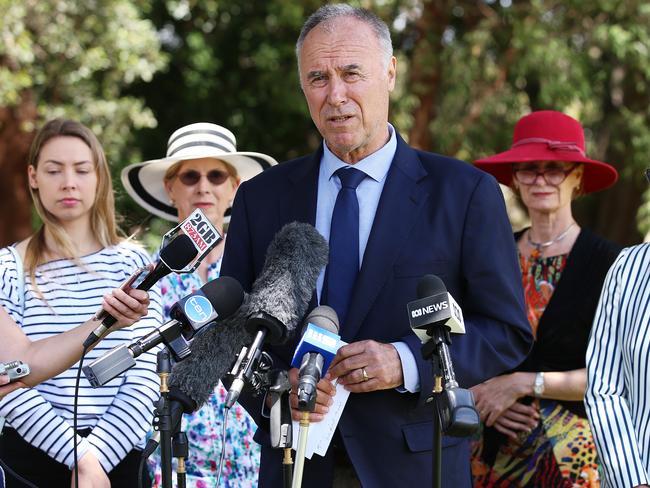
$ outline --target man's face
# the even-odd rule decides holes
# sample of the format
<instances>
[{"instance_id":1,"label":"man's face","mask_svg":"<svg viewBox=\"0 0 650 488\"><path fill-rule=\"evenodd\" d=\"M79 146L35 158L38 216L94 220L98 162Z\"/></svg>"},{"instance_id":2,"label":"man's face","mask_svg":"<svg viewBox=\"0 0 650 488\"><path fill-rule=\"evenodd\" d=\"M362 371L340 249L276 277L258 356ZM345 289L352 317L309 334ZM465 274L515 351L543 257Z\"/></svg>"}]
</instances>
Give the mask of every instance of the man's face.
<instances>
[{"instance_id":1,"label":"man's face","mask_svg":"<svg viewBox=\"0 0 650 488\"><path fill-rule=\"evenodd\" d=\"M389 95L395 85L396 61L393 56L387 66L383 66L385 57L375 34L367 24L352 18L338 18L326 25L320 24L306 35L299 57L301 85L307 101L312 119L332 152L347 163L354 163L380 149L388 140L388 117Z\"/></svg>"}]
</instances>

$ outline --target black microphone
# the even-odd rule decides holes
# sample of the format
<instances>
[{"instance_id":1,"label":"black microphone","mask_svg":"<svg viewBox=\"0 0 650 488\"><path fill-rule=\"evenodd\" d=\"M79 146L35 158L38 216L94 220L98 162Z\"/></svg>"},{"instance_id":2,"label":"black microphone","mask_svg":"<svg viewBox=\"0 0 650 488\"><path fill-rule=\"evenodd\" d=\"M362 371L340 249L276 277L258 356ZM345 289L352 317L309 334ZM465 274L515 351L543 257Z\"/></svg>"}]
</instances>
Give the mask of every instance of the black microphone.
<instances>
[{"instance_id":1,"label":"black microphone","mask_svg":"<svg viewBox=\"0 0 650 488\"><path fill-rule=\"evenodd\" d=\"M297 396L299 410L310 412L314 410L317 393L317 384L328 369L338 349L340 338L338 334L339 328L339 320L336 311L329 306L321 305L312 310L304 321L303 334L294 354L292 366L299 367Z\"/></svg>"},{"instance_id":2,"label":"black microphone","mask_svg":"<svg viewBox=\"0 0 650 488\"><path fill-rule=\"evenodd\" d=\"M180 234L160 251L160 257L154 268L146 274L141 282L135 286L136 289L143 290L148 290L159 280L170 273L175 269L181 269L188 265L197 255L198 251L194 245L190 237L185 234ZM98 319L104 317L101 323L87 338L83 344L84 348L88 348L93 344L98 341L109 328L116 323L117 319L103 311L98 315ZM133 280L139 276L142 272L142 267L122 286L123 289L131 287Z\"/></svg>"},{"instance_id":3,"label":"black microphone","mask_svg":"<svg viewBox=\"0 0 650 488\"><path fill-rule=\"evenodd\" d=\"M294 222L284 226L274 237L267 250L264 266L252 287L252 291L238 312L229 319L225 320L221 327L209 329L191 343L192 355L186 360L174 366L169 383L176 385L200 405L206 402L220 379L228 373L235 378L228 393L228 403L232 405L253 374L256 360L261 354L261 346L266 342L272 344L283 343L296 328L307 309L321 269L327 264L328 254L327 243L314 227L308 224ZM232 371L232 351L243 348ZM245 347L252 337L247 331L253 331L256 337L250 347Z\"/></svg>"},{"instance_id":4,"label":"black microphone","mask_svg":"<svg viewBox=\"0 0 650 488\"><path fill-rule=\"evenodd\" d=\"M189 341L218 320L222 320L234 314L240 307L244 299L244 292L238 281L229 277L221 277L207 283L200 289L178 301L172 308L172 319L158 328L129 345L120 344L82 369L85 375L93 387L101 386L135 365L135 358L162 343L166 345L172 353L176 361L181 361L190 354Z\"/></svg>"},{"instance_id":5,"label":"black microphone","mask_svg":"<svg viewBox=\"0 0 650 488\"><path fill-rule=\"evenodd\" d=\"M407 303L410 325L423 344L427 343L432 340L432 336L437 333L442 334L442 338L437 342L441 356L446 388L458 387L448 347L450 342L449 333L465 334L465 328L461 308L447 290L443 281L437 275L425 275L419 281L417 287L418 300Z\"/></svg>"},{"instance_id":6,"label":"black microphone","mask_svg":"<svg viewBox=\"0 0 650 488\"><path fill-rule=\"evenodd\" d=\"M479 428L480 422L471 391L460 387L456 379L449 349L451 342L450 333L465 334L465 327L461 309L438 276L425 274L419 281L417 287L418 299L407 304L410 326L423 343L422 354L425 359L437 358L444 382L444 391L440 391L435 396L442 429L446 435L460 437L470 436Z\"/></svg>"}]
</instances>

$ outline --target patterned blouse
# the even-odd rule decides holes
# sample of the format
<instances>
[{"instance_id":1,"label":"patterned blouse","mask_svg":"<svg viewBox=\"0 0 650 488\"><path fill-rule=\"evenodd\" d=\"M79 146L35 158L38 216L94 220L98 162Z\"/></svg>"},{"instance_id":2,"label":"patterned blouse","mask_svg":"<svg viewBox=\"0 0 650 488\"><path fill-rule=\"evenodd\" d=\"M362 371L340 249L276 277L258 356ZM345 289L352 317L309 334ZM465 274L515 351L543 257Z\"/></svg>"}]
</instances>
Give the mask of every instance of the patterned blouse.
<instances>
[{"instance_id":1,"label":"patterned blouse","mask_svg":"<svg viewBox=\"0 0 650 488\"><path fill-rule=\"evenodd\" d=\"M532 328L533 333L536 338L540 319L547 305L560 278L562 272L566 264L568 254L564 254L545 258L540 258L535 256L525 257L519 253L520 269L521 267L527 314L528 320Z\"/></svg>"},{"instance_id":2,"label":"patterned blouse","mask_svg":"<svg viewBox=\"0 0 650 488\"><path fill-rule=\"evenodd\" d=\"M223 385L219 383L208 402L193 414L183 416L182 429L187 434L189 446L189 456L186 462L187 479L187 488L211 488L216 486L218 465L222 448L221 443L223 427L223 407L227 393ZM219 486L226 488L244 488L257 486L260 461L260 446L252 440L256 427L255 422L238 403L231 408L227 425L225 458ZM197 273L171 274L161 280L161 289L164 319L169 320L170 309L178 300L200 288L203 284ZM152 475L154 488L161 487L161 472L159 451L149 459L149 468ZM208 281L218 278L221 260L208 266Z\"/></svg>"}]
</instances>

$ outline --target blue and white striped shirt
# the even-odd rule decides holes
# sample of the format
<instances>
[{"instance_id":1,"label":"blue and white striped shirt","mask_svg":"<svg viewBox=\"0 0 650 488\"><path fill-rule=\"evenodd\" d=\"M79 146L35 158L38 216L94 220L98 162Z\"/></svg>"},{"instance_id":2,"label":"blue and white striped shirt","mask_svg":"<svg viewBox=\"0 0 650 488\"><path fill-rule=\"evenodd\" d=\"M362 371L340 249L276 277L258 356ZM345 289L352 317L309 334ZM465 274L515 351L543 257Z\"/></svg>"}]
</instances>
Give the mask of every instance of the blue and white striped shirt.
<instances>
[{"instance_id":1,"label":"blue and white striped shirt","mask_svg":"<svg viewBox=\"0 0 650 488\"><path fill-rule=\"evenodd\" d=\"M604 470L604 486L622 488L650 483L650 278L650 243L624 249L610 269L604 284L594 322L587 351L588 384L585 399L586 407L597 448Z\"/></svg>"},{"instance_id":2,"label":"blue and white striped shirt","mask_svg":"<svg viewBox=\"0 0 650 488\"><path fill-rule=\"evenodd\" d=\"M20 296L16 263L8 248L0 249L0 302L31 340L37 340L69 330L93 316L100 307L103 295L117 287L139 267L151 262L146 253L134 245L123 243L80 258L83 268L69 260L55 260L38 267L35 280L46 302L41 299L31 284L29 276L25 275L24 295ZM116 378L103 387L93 389L82 374L80 383L78 414L78 429L92 429L92 433L85 439L78 437L78 452L80 457L90 448L107 472L113 468L136 446L141 447L152 420L153 403L159 397L159 381L156 371L156 350L139 356L136 366ZM77 364L64 372L30 389L17 390L0 401L0 414L26 441L45 452L52 458L72 468L74 462L72 418ZM158 286L149 291L151 301L148 315L131 327L113 332L85 356L85 365L119 344L128 344L150 332L161 323L161 301Z\"/></svg>"}]
</instances>

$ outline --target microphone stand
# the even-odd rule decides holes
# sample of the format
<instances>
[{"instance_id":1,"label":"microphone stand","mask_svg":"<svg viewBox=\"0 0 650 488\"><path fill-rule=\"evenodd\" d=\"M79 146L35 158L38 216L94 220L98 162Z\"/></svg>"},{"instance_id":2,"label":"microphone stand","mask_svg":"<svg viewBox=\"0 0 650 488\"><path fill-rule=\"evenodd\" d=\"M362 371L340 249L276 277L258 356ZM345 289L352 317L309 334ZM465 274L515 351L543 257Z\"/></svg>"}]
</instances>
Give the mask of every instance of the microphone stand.
<instances>
[{"instance_id":1,"label":"microphone stand","mask_svg":"<svg viewBox=\"0 0 650 488\"><path fill-rule=\"evenodd\" d=\"M298 407L301 412L301 417L299 423L299 429L298 444L296 452L296 461L293 480L291 488L300 488L302 484L302 478L305 460L305 455L310 423L309 417L310 413L314 411L315 407L317 391L314 384L314 391L301 389L299 385L298 390Z\"/></svg>"},{"instance_id":2,"label":"microphone stand","mask_svg":"<svg viewBox=\"0 0 650 488\"><path fill-rule=\"evenodd\" d=\"M157 353L157 371L160 377L160 391L161 395L154 411L153 428L160 434L161 464L161 487L166 488L172 488L172 457L176 457L178 461L177 468L177 483L179 488L184 488L186 484L186 476L185 461L189 452L187 437L185 433L180 431L182 417L183 413L192 413L196 408L195 402L174 385L170 388L167 382L171 369L170 350L165 348ZM152 446L144 450L150 455L155 449L155 440Z\"/></svg>"},{"instance_id":3,"label":"microphone stand","mask_svg":"<svg viewBox=\"0 0 650 488\"><path fill-rule=\"evenodd\" d=\"M178 459L177 468L177 488L186 488L186 473L185 460L189 453L189 449L187 435L183 431L179 431L174 434L173 440L172 456Z\"/></svg>"},{"instance_id":4,"label":"microphone stand","mask_svg":"<svg viewBox=\"0 0 650 488\"><path fill-rule=\"evenodd\" d=\"M265 379L267 391L264 403L264 407L269 409L271 448L283 449L284 454L282 463L283 481L283 488L291 488L293 473L293 462L291 453L291 449L293 438L291 411L289 396L291 389L288 373L284 370L277 369L273 369L268 372Z\"/></svg>"},{"instance_id":5,"label":"microphone stand","mask_svg":"<svg viewBox=\"0 0 650 488\"><path fill-rule=\"evenodd\" d=\"M296 453L296 461L292 485L291 488L300 488L302 483L302 478L305 460L305 455L308 433L310 423L309 418L310 411L302 411L301 417L299 423L299 428L298 445Z\"/></svg>"},{"instance_id":6,"label":"microphone stand","mask_svg":"<svg viewBox=\"0 0 650 488\"><path fill-rule=\"evenodd\" d=\"M291 450L293 439L293 431L289 396L291 387L287 371L273 367L273 358L266 352L262 352L253 359L252 364L244 365L249 374L244 375L255 397L265 391L265 398L263 404L263 415L268 415L270 420L269 427L271 443L271 447L277 449L283 449L284 454L282 462L283 482L283 488L291 488L293 476ZM236 371L246 352L242 350L232 371Z\"/></svg>"},{"instance_id":7,"label":"microphone stand","mask_svg":"<svg viewBox=\"0 0 650 488\"><path fill-rule=\"evenodd\" d=\"M426 332L431 336L431 340L423 344L421 351L423 359L432 361L432 366L434 385L431 398L426 399L427 403L434 402L432 462L433 466L432 487L438 488L442 487L442 434L455 437L467 437L472 435L478 430L480 423L479 415L475 408L474 401L471 391L459 387L455 377L449 349L452 341L448 327L438 325Z\"/></svg>"},{"instance_id":8,"label":"microphone stand","mask_svg":"<svg viewBox=\"0 0 650 488\"><path fill-rule=\"evenodd\" d=\"M171 411L169 399L169 389L167 381L169 375L171 371L171 365L170 354L167 349L163 349L157 353L157 372L160 378L160 398L154 411L154 418L153 425L155 430L159 431L160 435L161 464L162 488L172 488L171 438Z\"/></svg>"}]
</instances>

